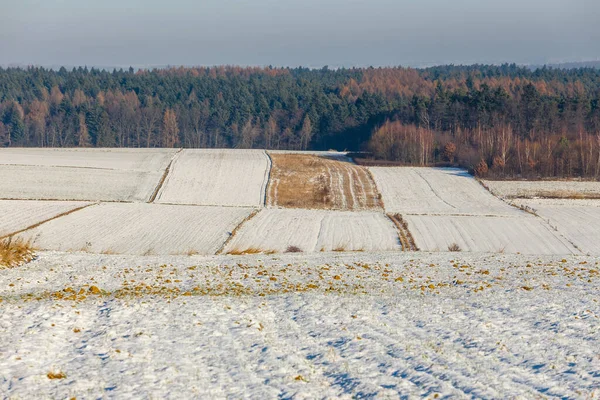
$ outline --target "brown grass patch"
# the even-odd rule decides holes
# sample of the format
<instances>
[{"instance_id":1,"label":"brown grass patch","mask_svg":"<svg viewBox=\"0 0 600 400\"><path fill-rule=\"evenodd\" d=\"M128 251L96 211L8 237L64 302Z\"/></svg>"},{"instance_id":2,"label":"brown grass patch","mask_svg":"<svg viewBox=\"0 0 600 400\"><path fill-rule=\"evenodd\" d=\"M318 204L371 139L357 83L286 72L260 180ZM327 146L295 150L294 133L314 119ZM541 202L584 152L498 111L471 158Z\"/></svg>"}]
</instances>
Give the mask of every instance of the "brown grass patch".
<instances>
[{"instance_id":1,"label":"brown grass patch","mask_svg":"<svg viewBox=\"0 0 600 400\"><path fill-rule=\"evenodd\" d=\"M257 248L251 247L252 248L244 249L245 250L237 249L233 249L227 252L228 255L242 255L263 254L272 254L277 253L273 250L265 250Z\"/></svg>"},{"instance_id":2,"label":"brown grass patch","mask_svg":"<svg viewBox=\"0 0 600 400\"><path fill-rule=\"evenodd\" d=\"M271 154L272 164L271 177L267 194L267 205L294 208L355 210L364 209L381 209L380 198L374 182L366 169L342 159L333 159L307 154Z\"/></svg>"},{"instance_id":3,"label":"brown grass patch","mask_svg":"<svg viewBox=\"0 0 600 400\"><path fill-rule=\"evenodd\" d=\"M48 379L54 380L55 379L64 379L66 378L66 374L62 372L48 372L47 375Z\"/></svg>"},{"instance_id":4,"label":"brown grass patch","mask_svg":"<svg viewBox=\"0 0 600 400\"><path fill-rule=\"evenodd\" d=\"M34 250L30 241L26 241L20 238L9 237L11 238L0 240L0 267L15 267L31 261L34 257Z\"/></svg>"}]
</instances>

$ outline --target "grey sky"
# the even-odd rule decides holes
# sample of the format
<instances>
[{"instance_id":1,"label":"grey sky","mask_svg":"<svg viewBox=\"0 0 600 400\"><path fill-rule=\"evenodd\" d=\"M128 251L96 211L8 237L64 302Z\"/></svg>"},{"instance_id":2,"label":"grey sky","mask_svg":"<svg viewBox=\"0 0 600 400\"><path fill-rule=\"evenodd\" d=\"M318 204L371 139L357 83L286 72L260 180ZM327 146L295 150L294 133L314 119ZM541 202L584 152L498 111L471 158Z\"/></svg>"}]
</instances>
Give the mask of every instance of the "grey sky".
<instances>
[{"instance_id":1,"label":"grey sky","mask_svg":"<svg viewBox=\"0 0 600 400\"><path fill-rule=\"evenodd\" d=\"M460 64L513 62L525 64L566 61L600 60L600 0L228 0L0 0L0 65L14 64L111 66L196 65L237 64L242 65L313 66L426 65L448 63Z\"/></svg>"}]
</instances>

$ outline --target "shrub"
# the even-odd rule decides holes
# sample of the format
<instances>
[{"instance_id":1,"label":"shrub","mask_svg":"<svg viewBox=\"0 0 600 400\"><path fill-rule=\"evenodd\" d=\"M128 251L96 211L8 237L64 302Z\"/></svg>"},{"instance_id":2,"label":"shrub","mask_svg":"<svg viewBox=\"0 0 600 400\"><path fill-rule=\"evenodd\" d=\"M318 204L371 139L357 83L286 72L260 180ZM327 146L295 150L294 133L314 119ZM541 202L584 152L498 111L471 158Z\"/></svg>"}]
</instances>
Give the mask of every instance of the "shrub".
<instances>
[{"instance_id":1,"label":"shrub","mask_svg":"<svg viewBox=\"0 0 600 400\"><path fill-rule=\"evenodd\" d=\"M485 160L482 159L475 167L474 170L475 175L479 177L485 177L488 173L489 169L487 164Z\"/></svg>"},{"instance_id":2,"label":"shrub","mask_svg":"<svg viewBox=\"0 0 600 400\"><path fill-rule=\"evenodd\" d=\"M286 250L286 253L296 253L303 252L303 250L296 246L288 246Z\"/></svg>"},{"instance_id":3,"label":"shrub","mask_svg":"<svg viewBox=\"0 0 600 400\"><path fill-rule=\"evenodd\" d=\"M448 251L453 252L460 252L461 250L460 246L456 243L453 243L448 246Z\"/></svg>"}]
</instances>

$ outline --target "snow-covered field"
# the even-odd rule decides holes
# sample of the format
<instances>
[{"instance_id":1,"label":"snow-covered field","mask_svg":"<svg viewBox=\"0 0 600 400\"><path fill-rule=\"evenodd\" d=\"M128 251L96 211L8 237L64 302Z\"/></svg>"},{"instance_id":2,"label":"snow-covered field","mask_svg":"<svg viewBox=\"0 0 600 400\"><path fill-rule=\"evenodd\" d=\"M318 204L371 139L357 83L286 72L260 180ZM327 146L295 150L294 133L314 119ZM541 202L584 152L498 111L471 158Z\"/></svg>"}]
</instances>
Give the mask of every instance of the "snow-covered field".
<instances>
[{"instance_id":1,"label":"snow-covered field","mask_svg":"<svg viewBox=\"0 0 600 400\"><path fill-rule=\"evenodd\" d=\"M244 251L251 249L263 251L285 252L289 246L295 246L304 252L314 252L338 250L345 251L401 250L398 234L392 222L382 213L365 211L361 212L285 209L264 209L244 224L225 248L225 252Z\"/></svg>"},{"instance_id":2,"label":"snow-covered field","mask_svg":"<svg viewBox=\"0 0 600 400\"><path fill-rule=\"evenodd\" d=\"M169 163L172 156L176 153L177 149L148 149L138 148L134 149L100 148L89 149L81 148L72 149L66 148L0 148L0 165L51 166L119 170L142 171L146 172L155 171L163 171Z\"/></svg>"},{"instance_id":3,"label":"snow-covered field","mask_svg":"<svg viewBox=\"0 0 600 400\"><path fill-rule=\"evenodd\" d=\"M412 214L493 215L519 215L519 211L491 195L470 175L464 170L452 168L383 167L369 167L383 199L385 210L389 213Z\"/></svg>"},{"instance_id":4,"label":"snow-covered field","mask_svg":"<svg viewBox=\"0 0 600 400\"><path fill-rule=\"evenodd\" d=\"M382 212L263 208L271 164L265 151L201 150L70 150L0 149L0 198L90 200L86 202L0 200L0 236L31 228L19 234L39 248L63 252L41 251L34 261L16 268L0 270L0 397L5 398L410 398L418 396L432 398L596 398L600 396L600 258L577 253L600 254L600 201L515 201L536 211L540 217L516 209L489 193L477 181L460 170L417 168L370 168L385 203L386 213L401 213L421 251L402 253L396 225ZM264 254L205 256L195 255L246 251ZM146 204L160 186L156 202L169 204ZM446 252L454 242L463 250L459 253ZM290 245L304 252L283 254Z\"/></svg>"},{"instance_id":5,"label":"snow-covered field","mask_svg":"<svg viewBox=\"0 0 600 400\"><path fill-rule=\"evenodd\" d=\"M0 278L0 396L8 398L96 398L100 397L173 398L405 398L421 396L431 398L597 398L600 394L600 288L597 257L560 257L512 255L421 254L376 253L217 257L138 257L50 253L41 253L39 259L23 267L2 271Z\"/></svg>"},{"instance_id":6,"label":"snow-covered field","mask_svg":"<svg viewBox=\"0 0 600 400\"><path fill-rule=\"evenodd\" d=\"M494 181L484 180L484 184L497 196L505 198L526 198L541 197L560 198L579 197L583 198L587 197L596 198L600 198L600 182L582 181Z\"/></svg>"},{"instance_id":7,"label":"snow-covered field","mask_svg":"<svg viewBox=\"0 0 600 400\"><path fill-rule=\"evenodd\" d=\"M18 166L8 165L10 166L0 166L0 199L23 199L89 201L133 201L144 202L149 200L156 186L164 172L150 172L60 167Z\"/></svg>"},{"instance_id":8,"label":"snow-covered field","mask_svg":"<svg viewBox=\"0 0 600 400\"><path fill-rule=\"evenodd\" d=\"M171 166L170 171L157 197L156 203L232 206L250 206L258 207L264 205L266 189L270 167L269 158L263 150L202 150L185 150L178 155Z\"/></svg>"},{"instance_id":9,"label":"snow-covered field","mask_svg":"<svg viewBox=\"0 0 600 400\"><path fill-rule=\"evenodd\" d=\"M556 200L531 200L515 199L515 204L526 206L535 212L546 221L551 226L567 238L585 254L589 254L600 255L600 200L570 200L566 199Z\"/></svg>"},{"instance_id":10,"label":"snow-covered field","mask_svg":"<svg viewBox=\"0 0 600 400\"><path fill-rule=\"evenodd\" d=\"M160 149L145 150L89 149L78 150L36 149L1 149L0 154L0 198L5 199L77 200L98 201L148 201L176 150Z\"/></svg>"},{"instance_id":11,"label":"snow-covered field","mask_svg":"<svg viewBox=\"0 0 600 400\"><path fill-rule=\"evenodd\" d=\"M82 207L90 203L80 202L63 202L41 201L0 200L0 238L25 229L63 214Z\"/></svg>"},{"instance_id":12,"label":"snow-covered field","mask_svg":"<svg viewBox=\"0 0 600 400\"><path fill-rule=\"evenodd\" d=\"M102 203L84 209L46 223L34 229L24 232L20 236L27 240L31 239L35 247L46 250L81 251L96 253L105 253L142 255L147 254L215 254L224 244L235 227L253 211L247 208L186 206L178 206L136 203L127 204L117 203Z\"/></svg>"},{"instance_id":13,"label":"snow-covered field","mask_svg":"<svg viewBox=\"0 0 600 400\"><path fill-rule=\"evenodd\" d=\"M580 253L568 241L562 237L541 219L525 214L519 217L459 216L441 216L409 215L404 217L419 249L425 251L447 251L450 245L456 244L460 247L461 251L536 254L576 254Z\"/></svg>"}]
</instances>

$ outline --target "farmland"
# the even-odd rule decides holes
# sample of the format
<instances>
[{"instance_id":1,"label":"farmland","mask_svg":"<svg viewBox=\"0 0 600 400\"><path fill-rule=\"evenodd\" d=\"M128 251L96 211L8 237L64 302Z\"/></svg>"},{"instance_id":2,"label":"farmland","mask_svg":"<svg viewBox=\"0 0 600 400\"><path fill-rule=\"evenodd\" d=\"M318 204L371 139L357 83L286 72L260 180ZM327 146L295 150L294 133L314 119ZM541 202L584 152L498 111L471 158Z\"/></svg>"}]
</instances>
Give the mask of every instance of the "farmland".
<instances>
[{"instance_id":1,"label":"farmland","mask_svg":"<svg viewBox=\"0 0 600 400\"><path fill-rule=\"evenodd\" d=\"M275 152L259 150L83 150L15 149L0 151L0 240L21 240L32 245L36 257L20 265L0 266L0 393L5 397L190 397L416 397L574 397L597 396L599 307L600 200L528 199L521 192L498 197L461 169L357 166L342 153Z\"/></svg>"},{"instance_id":2,"label":"farmland","mask_svg":"<svg viewBox=\"0 0 600 400\"><path fill-rule=\"evenodd\" d=\"M271 157L273 165L267 203L271 206L278 206L294 208L352 210L377 209L380 205L376 189L374 183L367 170L353 164L348 158L339 155L335 156L330 154L319 156L315 154L299 154L273 153Z\"/></svg>"},{"instance_id":3,"label":"farmland","mask_svg":"<svg viewBox=\"0 0 600 400\"><path fill-rule=\"evenodd\" d=\"M264 204L269 171L269 160L265 152L260 150L187 150L177 156L172 165L156 201L158 203L228 206L239 206L258 207Z\"/></svg>"},{"instance_id":4,"label":"farmland","mask_svg":"<svg viewBox=\"0 0 600 400\"><path fill-rule=\"evenodd\" d=\"M226 252L244 252L250 250L261 252L285 252L290 246L302 251L313 252L338 251L380 251L401 250L398 238L398 234L393 225L382 213L372 212L361 212L284 209L265 209L245 224L228 245Z\"/></svg>"}]
</instances>

